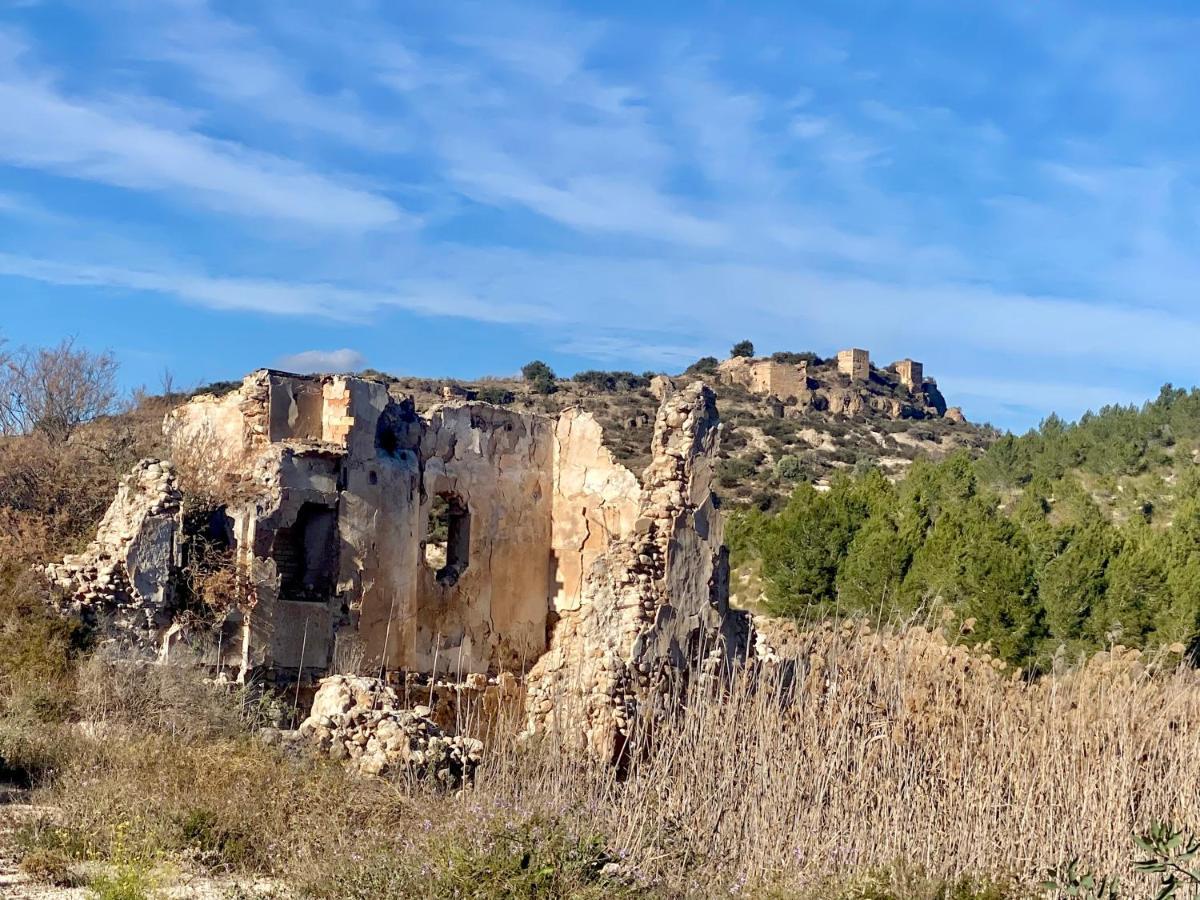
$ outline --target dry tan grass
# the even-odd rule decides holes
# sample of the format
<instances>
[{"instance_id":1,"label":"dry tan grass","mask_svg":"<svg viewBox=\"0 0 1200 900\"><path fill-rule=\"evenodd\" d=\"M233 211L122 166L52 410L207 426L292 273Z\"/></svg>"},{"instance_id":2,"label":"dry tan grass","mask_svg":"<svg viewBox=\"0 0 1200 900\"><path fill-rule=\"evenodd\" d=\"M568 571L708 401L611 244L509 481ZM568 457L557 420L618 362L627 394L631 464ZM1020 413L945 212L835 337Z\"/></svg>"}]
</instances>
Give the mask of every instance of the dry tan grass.
<instances>
[{"instance_id":1,"label":"dry tan grass","mask_svg":"<svg viewBox=\"0 0 1200 900\"><path fill-rule=\"evenodd\" d=\"M799 634L792 643L797 665L743 673L727 691L694 691L683 714L658 731L626 778L553 741L521 743L504 727L489 735L489 754L474 790L451 796L408 782L357 781L327 763L289 757L220 726L215 737L153 725L172 716L120 713L122 690L104 689L103 718L110 724L72 750L38 800L56 806L79 840L100 853L118 823L138 846L180 854L197 839L209 865L284 877L322 897L415 896L608 896L618 891L666 896L750 895L844 897L997 897L1030 895L1049 867L1079 855L1082 869L1121 874L1127 897L1154 893L1129 870L1133 832L1159 819L1200 825L1200 678L1190 669L1163 670L1132 653L1115 652L1031 685L985 656L967 651L924 629L880 636L861 626L832 627ZM542 846L549 866L578 866L547 892L490 893L497 884L481 879L520 848ZM598 881L587 846L598 839L620 866L620 884ZM950 887L961 874L1002 885L986 891ZM935 881L911 880L913 871L928 872ZM892 872L863 882L863 872Z\"/></svg>"},{"instance_id":2,"label":"dry tan grass","mask_svg":"<svg viewBox=\"0 0 1200 900\"><path fill-rule=\"evenodd\" d=\"M816 884L838 873L906 863L946 876L967 873L1035 885L1049 867L1079 855L1084 869L1121 874L1128 882L1133 832L1161 819L1200 825L1200 679L1191 668L1158 672L1135 652L1103 653L1084 666L1030 684L986 656L966 650L923 628L883 637L859 626L819 629L800 637L794 681L778 670L744 674L728 693L693 695L687 715L664 731L629 781L615 786L608 771L576 767L568 754L494 757L481 781L481 792L548 808L583 809L597 831L611 836L653 880L668 879L681 861L735 883Z\"/></svg>"}]
</instances>

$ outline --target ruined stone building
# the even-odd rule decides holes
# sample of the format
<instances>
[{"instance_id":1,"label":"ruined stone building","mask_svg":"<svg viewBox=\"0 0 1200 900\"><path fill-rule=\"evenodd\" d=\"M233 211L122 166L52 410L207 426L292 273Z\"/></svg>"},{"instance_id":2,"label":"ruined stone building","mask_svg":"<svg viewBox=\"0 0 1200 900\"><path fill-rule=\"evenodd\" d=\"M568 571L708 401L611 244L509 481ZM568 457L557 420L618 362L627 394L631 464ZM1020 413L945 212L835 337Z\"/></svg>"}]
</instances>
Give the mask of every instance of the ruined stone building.
<instances>
[{"instance_id":1,"label":"ruined stone building","mask_svg":"<svg viewBox=\"0 0 1200 900\"><path fill-rule=\"evenodd\" d=\"M867 381L870 377L870 359L868 350L853 348L839 351L837 355L838 371L848 376L855 381Z\"/></svg>"},{"instance_id":2,"label":"ruined stone building","mask_svg":"<svg viewBox=\"0 0 1200 900\"><path fill-rule=\"evenodd\" d=\"M291 678L355 669L418 672L457 677L524 677L531 725L545 724L565 691L581 701L589 742L604 747L620 733L633 707L667 675L745 652L748 620L728 607L728 572L719 514L710 487L719 427L713 392L698 382L678 392L666 385L654 429L652 460L641 479L614 459L593 416L575 408L550 417L457 399L418 415L410 400L393 396L382 382L349 376L299 376L261 369L226 396L200 395L171 413L165 422L175 464L146 461L128 478L89 551L48 569L78 610L106 615L164 652L190 636L174 615L181 591L177 578L196 518L229 549L245 595L227 614L214 649L222 669L242 677L262 670ZM189 502L204 515L184 516Z\"/></svg>"},{"instance_id":3,"label":"ruined stone building","mask_svg":"<svg viewBox=\"0 0 1200 900\"><path fill-rule=\"evenodd\" d=\"M807 363L786 363L771 359L755 359L743 357L732 357L718 364L718 377L725 383L739 385L754 393L773 396L783 399L806 396L808 390L808 374Z\"/></svg>"},{"instance_id":4,"label":"ruined stone building","mask_svg":"<svg viewBox=\"0 0 1200 900\"><path fill-rule=\"evenodd\" d=\"M716 378L721 384L736 385L749 392L772 400L776 416L805 416L811 411L836 416L879 416L892 419L941 417L946 414L946 404L933 379L924 376L922 363L909 359L902 360L885 369L873 371L868 351L859 348L839 351L836 360L796 361L796 355L782 354L769 358L732 357L717 364ZM835 375L848 376L849 384Z\"/></svg>"},{"instance_id":5,"label":"ruined stone building","mask_svg":"<svg viewBox=\"0 0 1200 900\"><path fill-rule=\"evenodd\" d=\"M911 390L919 389L924 383L923 364L907 358L896 362L893 366L900 380L901 384Z\"/></svg>"}]
</instances>

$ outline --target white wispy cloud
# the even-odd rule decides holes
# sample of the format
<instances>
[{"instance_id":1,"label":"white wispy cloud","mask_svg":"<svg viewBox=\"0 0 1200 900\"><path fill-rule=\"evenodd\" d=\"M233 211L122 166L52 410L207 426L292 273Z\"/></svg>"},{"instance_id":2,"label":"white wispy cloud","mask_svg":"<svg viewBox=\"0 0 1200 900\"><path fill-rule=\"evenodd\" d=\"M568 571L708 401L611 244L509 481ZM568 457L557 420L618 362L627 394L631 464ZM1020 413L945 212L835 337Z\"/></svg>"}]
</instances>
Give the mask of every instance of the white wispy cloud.
<instances>
[{"instance_id":1,"label":"white wispy cloud","mask_svg":"<svg viewBox=\"0 0 1200 900\"><path fill-rule=\"evenodd\" d=\"M427 281L415 278L390 286L361 289L332 284L279 279L215 277L184 269L146 270L81 262L68 262L0 253L0 274L63 286L117 288L130 291L160 294L213 309L256 312L273 315L312 316L355 323L367 322L372 314L391 308L432 316L470 319L483 322L537 324L555 321L555 312L545 307L516 300L509 302L481 299L440 280Z\"/></svg>"},{"instance_id":2,"label":"white wispy cloud","mask_svg":"<svg viewBox=\"0 0 1200 900\"><path fill-rule=\"evenodd\" d=\"M0 70L0 162L134 190L182 196L184 200L217 212L279 220L322 229L369 229L402 223L411 218L390 199L288 159L200 133L152 121L159 104L124 103L65 95L46 73L31 73L9 66ZM134 109L142 105L147 117L138 117Z\"/></svg>"},{"instance_id":3,"label":"white wispy cloud","mask_svg":"<svg viewBox=\"0 0 1200 900\"><path fill-rule=\"evenodd\" d=\"M527 10L520 18L522 31L508 30L501 35L464 21L454 38L459 53L452 60L413 56L406 50L398 66L382 48L395 45L377 37L377 78L413 109L449 184L478 203L505 208L523 208L569 228L707 248L719 246L729 238L728 229L684 194L668 188L675 152L652 122L647 88L603 80L586 64L588 51L599 30Z\"/></svg>"},{"instance_id":4,"label":"white wispy cloud","mask_svg":"<svg viewBox=\"0 0 1200 900\"><path fill-rule=\"evenodd\" d=\"M194 86L218 101L223 109L238 108L264 120L283 124L300 133L317 133L335 141L393 154L411 144L411 134L398 122L369 112L353 92L318 93L304 85L311 70L308 59L289 57L265 40L261 32L220 14L204 3L162 3L148 9L144 4L123 1L112 4L113 19L123 13L126 38L121 53L132 62L165 62L184 72Z\"/></svg>"},{"instance_id":5,"label":"white wispy cloud","mask_svg":"<svg viewBox=\"0 0 1200 900\"><path fill-rule=\"evenodd\" d=\"M277 360L277 367L285 370L302 374L319 373L339 373L359 371L366 366L366 357L358 351L347 348L333 350L308 350L285 356Z\"/></svg>"},{"instance_id":6,"label":"white wispy cloud","mask_svg":"<svg viewBox=\"0 0 1200 900\"><path fill-rule=\"evenodd\" d=\"M571 337L557 345L559 351L613 364L637 362L643 365L656 365L682 367L692 363L706 352L702 344L685 345L665 343L625 336L588 335Z\"/></svg>"}]
</instances>

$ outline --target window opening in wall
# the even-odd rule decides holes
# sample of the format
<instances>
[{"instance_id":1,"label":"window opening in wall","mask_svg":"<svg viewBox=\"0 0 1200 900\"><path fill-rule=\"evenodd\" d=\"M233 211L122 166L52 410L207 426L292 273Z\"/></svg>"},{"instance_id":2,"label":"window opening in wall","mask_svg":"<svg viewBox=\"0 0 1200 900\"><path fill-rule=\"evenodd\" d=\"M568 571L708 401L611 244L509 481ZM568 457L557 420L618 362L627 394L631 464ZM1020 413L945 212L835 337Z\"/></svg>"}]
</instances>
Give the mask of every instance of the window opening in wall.
<instances>
[{"instance_id":1,"label":"window opening in wall","mask_svg":"<svg viewBox=\"0 0 1200 900\"><path fill-rule=\"evenodd\" d=\"M445 492L437 495L432 502L424 549L426 565L435 571L438 582L447 586L455 584L468 567L470 544L470 514L466 502L456 494Z\"/></svg>"},{"instance_id":2,"label":"window opening in wall","mask_svg":"<svg viewBox=\"0 0 1200 900\"><path fill-rule=\"evenodd\" d=\"M304 602L328 602L334 595L338 571L338 543L336 510L323 504L307 502L300 507L293 525L279 528L275 536L273 555L280 578L280 597L284 600Z\"/></svg>"}]
</instances>

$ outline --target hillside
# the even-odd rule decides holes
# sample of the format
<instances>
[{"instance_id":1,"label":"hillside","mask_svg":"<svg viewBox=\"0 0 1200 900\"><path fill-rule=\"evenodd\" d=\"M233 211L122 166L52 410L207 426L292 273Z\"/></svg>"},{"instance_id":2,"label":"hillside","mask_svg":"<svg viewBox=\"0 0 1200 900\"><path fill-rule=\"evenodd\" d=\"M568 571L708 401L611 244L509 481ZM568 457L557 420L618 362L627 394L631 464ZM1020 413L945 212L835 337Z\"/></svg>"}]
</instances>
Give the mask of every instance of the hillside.
<instances>
[{"instance_id":1,"label":"hillside","mask_svg":"<svg viewBox=\"0 0 1200 900\"><path fill-rule=\"evenodd\" d=\"M892 619L947 614L963 622L968 641L983 642L1008 661L1045 667L1060 653L1088 652L1116 645L1194 653L1200 642L1200 469L1196 465L1200 435L1200 390L1183 391L1167 385L1154 401L1135 407L1107 407L1071 425L1053 416L1027 435L1002 437L977 459L961 453L944 461L919 464L905 481L893 486L873 471L837 480L827 494L801 488L777 516L754 513L736 520L731 530L735 565L741 566L741 591L753 599L759 591L771 611L800 618L841 613Z\"/></svg>"},{"instance_id":2,"label":"hillside","mask_svg":"<svg viewBox=\"0 0 1200 900\"><path fill-rule=\"evenodd\" d=\"M835 474L874 464L893 478L901 477L917 458L941 459L958 450L978 454L1000 436L995 429L966 422L953 408L950 412L931 378L916 392L905 387L894 369L871 367L867 378L856 381L839 371L836 358L824 360L810 353L782 353L768 359L701 360L685 372L670 376L677 387L699 378L715 388L723 426L718 477L720 494L733 505L777 509L798 484L812 483L826 489ZM659 401L650 383L657 373L592 371L532 384L524 378L467 381L373 374L390 381L394 393L411 395L421 410L453 396L468 396L521 409L552 412L577 405L595 414L618 458L637 472L648 462L652 421ZM736 381L738 360L803 371L803 385L786 392Z\"/></svg>"},{"instance_id":3,"label":"hillside","mask_svg":"<svg viewBox=\"0 0 1200 900\"><path fill-rule=\"evenodd\" d=\"M930 384L915 392L889 367L848 383L834 364L811 360L783 399L734 382L714 360L675 380L703 379L716 386L727 431L721 469L734 562L765 584L771 610L812 625L757 619L754 677L685 679L677 718L641 706L633 777L614 780L610 763L580 751L577 733L555 730L538 742L516 737L526 719L501 706L465 706L456 733L483 748L472 791L428 784L426 745L392 734L410 754L408 767L369 776L359 763L382 734L465 689L405 672L407 710L377 709L372 687L346 713L302 719L300 690L198 675L192 664L130 665L80 622L56 614L53 595L31 565L79 545L134 459L163 452L162 415L187 397L143 397L61 434L40 419L26 433L0 438L0 890L19 897L84 896L150 898L170 889L197 896L359 899L382 896L679 897L719 894L808 898L1033 896L1049 868L1079 855L1088 872L1121 873L1137 897L1152 894L1151 876L1129 871L1132 835L1154 820L1195 821L1190 792L1200 701L1195 668L1177 666L1200 629L1200 483L1194 463L1200 432L1200 393L1169 390L1141 409L1110 408L1070 426L1053 417L1030 435L1004 437L943 416ZM548 410L577 405L593 410L631 464L645 455L661 382L649 375L590 372L566 381L534 369L532 378L465 383L372 376L388 385L358 383L373 400L412 396L421 408L473 393L509 407ZM472 689L493 700L517 677L479 673ZM199 588L221 584L220 553L191 571ZM624 582L654 586L641 557L630 554ZM337 458L323 437L308 459ZM290 432L281 461L304 444ZM1105 649L1077 667L1075 651ZM1103 827L1060 827L1073 818ZM254 392L227 397L238 409Z\"/></svg>"}]
</instances>

